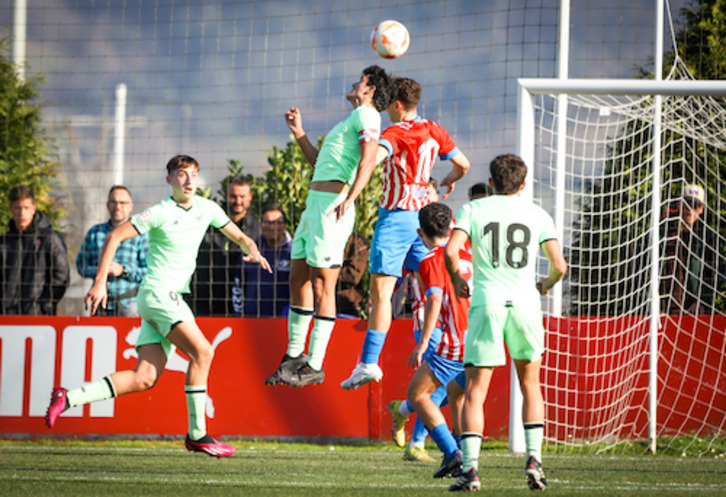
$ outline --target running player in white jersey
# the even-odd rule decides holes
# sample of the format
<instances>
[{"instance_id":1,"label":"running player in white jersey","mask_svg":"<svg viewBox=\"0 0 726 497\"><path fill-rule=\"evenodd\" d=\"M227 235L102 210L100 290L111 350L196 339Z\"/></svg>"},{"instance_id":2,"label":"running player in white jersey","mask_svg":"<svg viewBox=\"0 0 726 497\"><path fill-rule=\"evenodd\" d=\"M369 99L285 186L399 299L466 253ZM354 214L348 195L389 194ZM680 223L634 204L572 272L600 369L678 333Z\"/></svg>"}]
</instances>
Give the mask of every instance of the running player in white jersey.
<instances>
[{"instance_id":1,"label":"running player in white jersey","mask_svg":"<svg viewBox=\"0 0 726 497\"><path fill-rule=\"evenodd\" d=\"M394 89L389 76L379 66L371 66L363 70L360 80L355 83L346 98L355 107L350 116L336 125L327 135L320 152L310 142L302 126L300 111L292 107L286 114L286 121L308 162L315 168L305 208L295 233L292 247L290 285L291 303L288 319L288 348L278 368L264 383L271 385L280 383L298 387L322 382L324 378L323 362L328 343L335 323L336 312L335 289L343 259L345 246L352 232L355 219L354 202L366 185L376 164L376 155L381 126L380 112L389 106ZM309 355L304 354L305 344L313 313L315 318L310 338Z\"/></svg>"},{"instance_id":2,"label":"running player in white jersey","mask_svg":"<svg viewBox=\"0 0 726 497\"><path fill-rule=\"evenodd\" d=\"M484 424L483 409L494 367L506 365L505 345L515 365L523 395L523 416L527 454L525 473L531 490L543 490L547 485L541 465L541 451L544 429L544 404L540 382L540 371L544 349L544 333L540 297L548 292L564 275L567 269L552 219L543 209L517 195L524 187L527 168L522 159L512 153L496 157L490 164L492 196L475 200L464 205L457 215L456 225L446 249L446 264L458 296L471 296L472 304L469 313L469 327L464 354L466 388L462 419L461 443L463 454L462 474L449 491L479 490L478 461ZM459 272L459 252L468 238L471 242L474 268L473 291ZM540 281L536 282L536 260L540 246L549 262L549 275Z\"/></svg>"},{"instance_id":3,"label":"running player in white jersey","mask_svg":"<svg viewBox=\"0 0 726 497\"><path fill-rule=\"evenodd\" d=\"M349 377L340 384L344 389L355 389L366 383L381 380L383 373L378 362L391 322L391 300L397 279L401 276L403 267L416 272L420 261L428 251L418 237L418 211L430 202L427 193L432 169L436 158L451 161L453 167L439 184L448 190L443 196L444 201L453 191L456 182L464 176L470 167L469 161L456 145L446 130L435 122L420 118L417 107L421 97L421 86L414 80L407 78L396 78L397 91L396 97L387 110L393 124L384 131L379 142L378 160L384 160L383 195L370 252L370 288L371 310L360 360Z\"/></svg>"},{"instance_id":4,"label":"running player in white jersey","mask_svg":"<svg viewBox=\"0 0 726 497\"><path fill-rule=\"evenodd\" d=\"M82 387L69 390L62 387L54 388L46 415L46 424L52 428L63 411L68 408L150 389L156 384L174 347L178 347L190 359L185 384L189 425L185 445L188 450L219 457L231 456L235 449L212 438L206 431L205 405L207 394L207 382L213 354L212 347L196 323L194 316L182 297L189 289L189 282L195 269L198 248L209 225L219 228L231 240L239 244L245 254L244 261L259 262L264 269L271 271L269 263L261 256L255 243L236 226L216 203L196 195L199 167L197 161L186 155L176 155L167 164L167 182L172 188L172 195L115 228L106 239L95 280L84 301L94 315L99 306L105 307L107 300L106 283L111 262L119 244L140 234L149 232L148 272L140 286L137 300L142 322L137 344L138 361L134 370L119 371Z\"/></svg>"}]
</instances>

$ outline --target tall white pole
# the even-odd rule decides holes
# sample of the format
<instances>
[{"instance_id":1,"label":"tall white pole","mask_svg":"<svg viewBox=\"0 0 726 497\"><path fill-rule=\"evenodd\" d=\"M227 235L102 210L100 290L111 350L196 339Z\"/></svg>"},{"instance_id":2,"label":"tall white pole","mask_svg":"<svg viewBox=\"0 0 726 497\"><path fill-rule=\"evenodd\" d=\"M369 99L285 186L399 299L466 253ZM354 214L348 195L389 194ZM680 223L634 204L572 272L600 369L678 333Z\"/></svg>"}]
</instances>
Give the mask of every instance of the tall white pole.
<instances>
[{"instance_id":1,"label":"tall white pole","mask_svg":"<svg viewBox=\"0 0 726 497\"><path fill-rule=\"evenodd\" d=\"M13 60L19 79L24 81L26 58L26 38L27 16L27 9L26 0L15 0L14 6L13 27Z\"/></svg>"},{"instance_id":2,"label":"tall white pole","mask_svg":"<svg viewBox=\"0 0 726 497\"><path fill-rule=\"evenodd\" d=\"M558 241L564 245L564 239L566 176L567 119L568 107L568 96L564 94L558 94L557 120L556 163L555 194L555 224ZM558 80L568 80L569 52L569 41L570 7L569 0L561 0L560 5L559 29L558 64ZM562 295L563 285L559 284L552 289L553 304L552 315L556 317L562 317Z\"/></svg>"},{"instance_id":3,"label":"tall white pole","mask_svg":"<svg viewBox=\"0 0 726 497\"><path fill-rule=\"evenodd\" d=\"M567 111L568 98L566 94L560 94L558 98L557 120L556 165L555 211L555 223L558 239L562 242L564 238L564 224L566 149ZM520 87L519 102L518 128L520 135L518 146L518 153L528 166L525 189L521 195L533 199L534 171L534 116L532 112L531 95ZM526 451L526 447L522 417L523 399L514 363L512 362L510 372L509 452L521 453ZM568 80L570 7L569 0L561 0L559 16L558 75L559 80ZM553 290L553 304L552 315L559 318L562 314L562 285L557 285Z\"/></svg>"},{"instance_id":4,"label":"tall white pole","mask_svg":"<svg viewBox=\"0 0 726 497\"><path fill-rule=\"evenodd\" d=\"M658 266L659 256L659 226L661 195L661 129L662 95L654 95L654 103L652 181L651 230L651 265L650 269L651 301L651 309L649 339L649 375L648 398L649 425L648 429L650 453L655 454L656 450L657 419L658 341L660 318L660 303ZM657 82L662 80L663 36L664 7L662 0L655 0L656 14L655 29L654 78Z\"/></svg>"},{"instance_id":5,"label":"tall white pole","mask_svg":"<svg viewBox=\"0 0 726 497\"><path fill-rule=\"evenodd\" d=\"M126 119L126 105L127 89L125 84L121 83L116 86L116 98L114 128L114 185L123 185L124 177L124 150Z\"/></svg>"},{"instance_id":6,"label":"tall white pole","mask_svg":"<svg viewBox=\"0 0 726 497\"><path fill-rule=\"evenodd\" d=\"M520 196L531 200L533 196L533 182L534 175L532 166L534 162L535 126L532 95L520 84L518 90L517 125L517 153L528 166L525 181L526 185ZM509 451L515 453L524 453L526 448L522 415L523 401L515 366L513 361L510 368L510 395L509 418Z\"/></svg>"}]
</instances>

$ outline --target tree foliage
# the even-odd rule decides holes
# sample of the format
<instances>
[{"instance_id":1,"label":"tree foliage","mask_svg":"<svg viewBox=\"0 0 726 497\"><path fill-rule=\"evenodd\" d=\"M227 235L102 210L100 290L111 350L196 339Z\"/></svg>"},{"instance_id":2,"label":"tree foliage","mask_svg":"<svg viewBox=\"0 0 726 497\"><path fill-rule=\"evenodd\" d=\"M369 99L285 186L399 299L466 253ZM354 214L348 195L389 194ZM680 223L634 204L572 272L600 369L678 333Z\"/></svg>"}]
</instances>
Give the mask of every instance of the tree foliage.
<instances>
[{"instance_id":1,"label":"tree foliage","mask_svg":"<svg viewBox=\"0 0 726 497\"><path fill-rule=\"evenodd\" d=\"M614 138L601 180L584 183L585 198L593 199L580 206L581 215L575 225L572 247L567 256L570 263L571 299L570 313L578 315L615 315L639 312L623 297L648 287L649 276L648 227L633 221L650 211L652 182L650 167L637 167L627 158L630 151L641 151L646 157L651 156L650 122L635 119L630 121ZM704 216L704 223L719 230L722 238L726 236L726 225L720 221L726 214L718 209L726 203L717 197L722 194L721 184L726 176L726 151L709 151L717 156L705 157L706 152L697 139L666 130L663 135L662 164L670 164L660 172L664 186L660 196L666 202L680 197L682 184L699 183L715 194L707 197L708 207ZM681 11L682 21L676 24L675 38L679 57L697 79L720 79L726 77L726 0L703 0L692 2ZM716 296L715 307L718 312L726 312L726 303ZM717 174L709 173L705 164L720 164ZM652 73L641 67L637 70L640 77L652 77ZM665 60L676 61L676 52L666 54ZM664 63L664 73L669 73L673 65ZM723 246L719 257L725 259Z\"/></svg>"},{"instance_id":2,"label":"tree foliage","mask_svg":"<svg viewBox=\"0 0 726 497\"><path fill-rule=\"evenodd\" d=\"M694 0L681 10L680 14L682 19L675 23L675 37L680 58L685 61L690 71L698 79L726 79L726 0Z\"/></svg>"},{"instance_id":3,"label":"tree foliage","mask_svg":"<svg viewBox=\"0 0 726 497\"><path fill-rule=\"evenodd\" d=\"M4 231L11 216L9 209L9 193L12 188L19 185L26 185L32 188L35 194L38 208L54 222L64 213L50 193L58 184L59 163L51 158L54 152L53 142L46 134L41 125L42 111L42 102L39 89L44 81L42 75L36 75L21 79L7 53L10 43L6 40L0 40L0 206L0 230Z\"/></svg>"}]
</instances>

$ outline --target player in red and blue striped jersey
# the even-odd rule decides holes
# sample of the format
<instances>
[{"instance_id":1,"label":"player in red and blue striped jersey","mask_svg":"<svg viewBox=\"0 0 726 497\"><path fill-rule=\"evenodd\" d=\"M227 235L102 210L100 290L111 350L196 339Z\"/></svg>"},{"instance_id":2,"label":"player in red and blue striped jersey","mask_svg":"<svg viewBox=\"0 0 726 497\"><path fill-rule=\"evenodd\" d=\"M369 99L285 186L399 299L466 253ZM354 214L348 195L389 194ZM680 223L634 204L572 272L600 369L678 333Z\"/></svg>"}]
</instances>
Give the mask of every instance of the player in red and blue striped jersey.
<instances>
[{"instance_id":1,"label":"player in red and blue striped jersey","mask_svg":"<svg viewBox=\"0 0 726 497\"><path fill-rule=\"evenodd\" d=\"M429 431L432 438L444 455L442 465L433 477L458 476L463 457L455 439L449 430L440 408L431 398L432 393L440 387L447 384L463 370L464 343L468 327L469 298L457 296L451 279L447 272L444 257L451 219L451 210L445 204L433 203L423 208L419 214L421 222L420 234L423 241L431 250L420 263L419 272L426 299L423 328L420 340L408 359L409 366L418 368L409 386L407 395L418 416ZM459 273L470 281L473 274L472 254L462 248L459 255ZM441 339L435 350L429 350L429 342L438 321L441 326ZM460 413L464 397L458 397L456 409L452 405L452 412Z\"/></svg>"},{"instance_id":2,"label":"player in red and blue striped jersey","mask_svg":"<svg viewBox=\"0 0 726 497\"><path fill-rule=\"evenodd\" d=\"M384 131L380 139L377 160L383 160L384 172L383 195L370 252L370 275L371 312L360 361L349 378L340 383L343 388L353 389L372 381L380 381L384 373L377 363L391 323L391 300L396 281L402 275L402 268L417 271L419 262L428 251L418 238L418 211L430 202L426 194L431 173L436 158L451 161L453 167L440 183L449 190L442 196L445 200L454 190L456 181L463 177L470 168L469 160L458 148L446 130L436 123L419 117L417 108L421 95L421 86L410 78L399 78L395 81L397 89L397 96L387 110L391 121L395 123Z\"/></svg>"}]
</instances>

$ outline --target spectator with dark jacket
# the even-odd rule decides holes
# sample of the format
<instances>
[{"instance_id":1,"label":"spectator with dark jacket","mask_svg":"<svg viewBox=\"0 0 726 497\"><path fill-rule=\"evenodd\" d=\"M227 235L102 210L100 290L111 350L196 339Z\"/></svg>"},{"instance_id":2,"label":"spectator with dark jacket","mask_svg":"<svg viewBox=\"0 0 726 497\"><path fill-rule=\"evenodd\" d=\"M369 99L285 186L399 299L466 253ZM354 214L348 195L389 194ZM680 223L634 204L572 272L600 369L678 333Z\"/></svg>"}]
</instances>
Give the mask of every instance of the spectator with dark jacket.
<instances>
[{"instance_id":1,"label":"spectator with dark jacket","mask_svg":"<svg viewBox=\"0 0 726 497\"><path fill-rule=\"evenodd\" d=\"M251 264L244 262L240 257L237 267L237 272L232 290L234 310L236 316L253 317L287 317L289 308L290 292L289 282L291 266L290 261L292 242L292 238L286 228L287 224L287 219L282 207L276 204L270 204L263 207L261 211L261 235L257 242L259 251L268 261L272 267L272 272L260 271Z\"/></svg>"},{"instance_id":2,"label":"spectator with dark jacket","mask_svg":"<svg viewBox=\"0 0 726 497\"><path fill-rule=\"evenodd\" d=\"M35 198L32 189L26 186L17 186L10 191L10 208L12 215L8 231L0 237L0 314L47 315L56 315L58 301L63 297L69 283L69 268L66 245L61 235L51 228L49 219L36 209Z\"/></svg>"},{"instance_id":3,"label":"spectator with dark jacket","mask_svg":"<svg viewBox=\"0 0 726 497\"><path fill-rule=\"evenodd\" d=\"M715 291L721 283L716 280L720 265L717 247L718 234L702 219L706 203L705 189L699 185L691 184L684 187L681 198L669 206L668 210L661 217L661 276L659 288L662 312L669 315L686 314L714 314Z\"/></svg>"},{"instance_id":4,"label":"spectator with dark jacket","mask_svg":"<svg viewBox=\"0 0 726 497\"><path fill-rule=\"evenodd\" d=\"M197 259L197 268L192 281L192 291L189 304L196 316L229 316L234 315L233 295L229 292L233 285L238 263L242 253L238 245L231 242L218 229L210 228L206 234L200 246ZM255 241L259 241L260 233L260 225L250 209L253 197L250 180L243 176L233 176L228 179L227 184L226 210L229 217L245 234Z\"/></svg>"}]
</instances>

